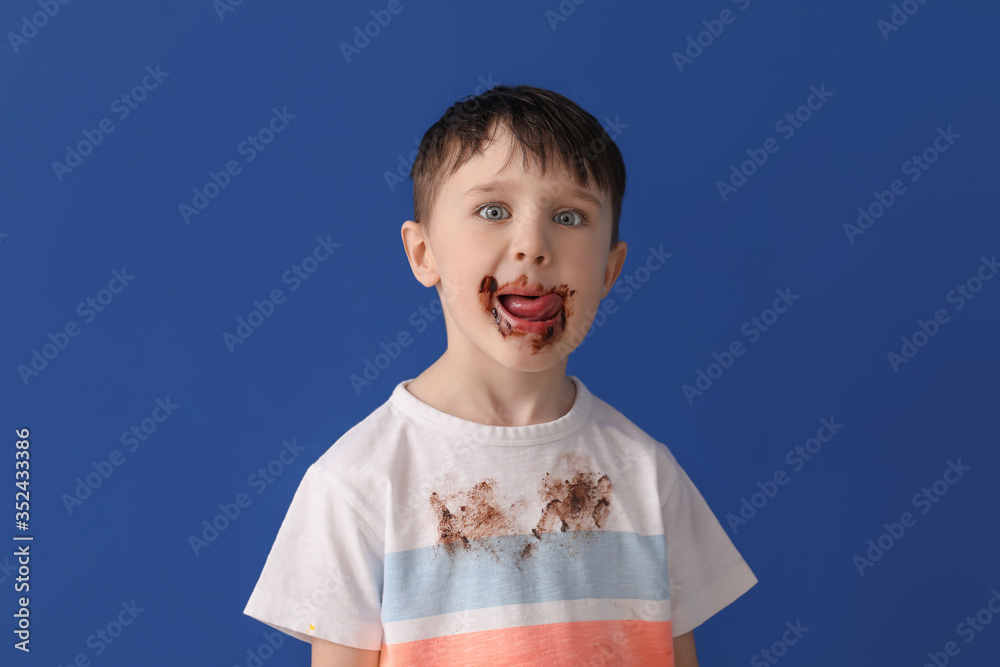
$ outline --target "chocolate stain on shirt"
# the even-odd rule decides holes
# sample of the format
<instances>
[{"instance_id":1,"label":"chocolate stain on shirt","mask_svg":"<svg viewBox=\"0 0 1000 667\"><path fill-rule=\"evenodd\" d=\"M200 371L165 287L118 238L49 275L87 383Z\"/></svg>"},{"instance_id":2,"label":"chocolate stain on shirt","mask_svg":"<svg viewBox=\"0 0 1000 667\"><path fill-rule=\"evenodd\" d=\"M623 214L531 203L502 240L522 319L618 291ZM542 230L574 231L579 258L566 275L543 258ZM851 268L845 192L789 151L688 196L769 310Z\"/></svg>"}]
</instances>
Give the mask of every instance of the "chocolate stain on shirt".
<instances>
[{"instance_id":1,"label":"chocolate stain on shirt","mask_svg":"<svg viewBox=\"0 0 1000 667\"><path fill-rule=\"evenodd\" d=\"M498 563L501 555L496 552L496 541L477 539L515 535L519 534L518 526L524 523L517 518L525 516L527 502L523 500L509 504L497 500L496 480L487 478L468 489L450 493L431 492L430 503L437 521L438 545L442 545L450 556L454 557L460 548L468 551L474 548L488 551ZM568 479L546 474L539 484L537 493L542 505L536 510L539 518L530 532L534 539L528 538L518 556L518 561L532 557L536 542L543 539L544 534L552 532L585 531L589 539L593 537L592 531L603 529L609 515L613 492L613 484L607 475L580 467L580 457L575 457L577 462Z\"/></svg>"},{"instance_id":2,"label":"chocolate stain on shirt","mask_svg":"<svg viewBox=\"0 0 1000 667\"><path fill-rule=\"evenodd\" d=\"M515 520L524 502L514 503L506 507L495 498L495 480L487 478L467 490L453 493L444 497L436 492L431 493L430 502L438 521L438 544L443 545L450 556L454 556L460 548L467 550L471 548L469 540L515 533ZM476 543L488 551L499 561L499 556L487 542ZM448 510L449 503L455 511Z\"/></svg>"},{"instance_id":3,"label":"chocolate stain on shirt","mask_svg":"<svg viewBox=\"0 0 1000 667\"><path fill-rule=\"evenodd\" d=\"M535 334L514 328L510 321L502 315L495 303L500 299L495 295L498 291L510 288L529 289L527 276L523 274L516 279L500 285L492 275L483 276L479 288L480 300L485 313L489 315L503 337L524 338L529 339L531 354L536 354L545 348L552 345L560 336L558 334L565 330L566 317L573 314L572 298L576 290L570 290L566 284L562 284L549 291L560 295L564 303L560 310L558 331L553 327L548 327L544 335ZM544 288L540 283L536 283L529 288L538 292L544 292Z\"/></svg>"},{"instance_id":4,"label":"chocolate stain on shirt","mask_svg":"<svg viewBox=\"0 0 1000 667\"><path fill-rule=\"evenodd\" d=\"M612 483L606 474L597 479L597 473L580 471L570 480L559 480L546 473L542 488L543 498L547 500L542 516L532 533L538 538L542 532L564 531L570 530L581 531L600 529L608 517L612 490Z\"/></svg>"}]
</instances>

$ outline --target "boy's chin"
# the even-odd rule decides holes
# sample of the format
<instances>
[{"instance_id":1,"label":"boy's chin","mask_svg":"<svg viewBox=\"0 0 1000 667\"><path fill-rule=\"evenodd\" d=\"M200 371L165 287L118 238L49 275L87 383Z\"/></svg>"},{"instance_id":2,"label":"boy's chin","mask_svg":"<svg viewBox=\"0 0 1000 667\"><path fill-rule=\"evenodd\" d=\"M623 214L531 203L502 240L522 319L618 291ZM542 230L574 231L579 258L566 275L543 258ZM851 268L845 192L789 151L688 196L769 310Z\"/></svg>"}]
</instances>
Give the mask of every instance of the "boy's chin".
<instances>
[{"instance_id":1,"label":"boy's chin","mask_svg":"<svg viewBox=\"0 0 1000 667\"><path fill-rule=\"evenodd\" d=\"M566 353L573 350L563 350L556 346L550 346L537 351L532 350L530 345L526 344L517 349L506 349L494 354L494 359L507 369L520 372L543 372L559 365L565 358ZM564 356L559 356L561 351ZM513 344L510 348L514 348Z\"/></svg>"}]
</instances>

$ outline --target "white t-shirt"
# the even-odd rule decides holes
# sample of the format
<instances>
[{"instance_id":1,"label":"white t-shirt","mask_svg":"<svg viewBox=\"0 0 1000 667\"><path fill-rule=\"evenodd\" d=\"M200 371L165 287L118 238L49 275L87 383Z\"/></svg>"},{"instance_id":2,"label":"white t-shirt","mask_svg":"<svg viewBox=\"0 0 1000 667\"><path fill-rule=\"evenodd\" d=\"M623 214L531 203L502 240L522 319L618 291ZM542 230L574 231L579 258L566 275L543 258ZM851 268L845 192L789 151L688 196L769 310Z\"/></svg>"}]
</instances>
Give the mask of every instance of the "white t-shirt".
<instances>
[{"instance_id":1,"label":"white t-shirt","mask_svg":"<svg viewBox=\"0 0 1000 667\"><path fill-rule=\"evenodd\" d=\"M590 392L577 377L568 376L578 387L573 409L556 421L526 426L485 426L440 411L414 397L400 381L388 400L345 434L308 468L293 498L244 613L305 642L315 637L358 648L382 651L380 665L458 666L673 665L673 637L689 632L749 590L758 581L670 450Z\"/></svg>"}]
</instances>

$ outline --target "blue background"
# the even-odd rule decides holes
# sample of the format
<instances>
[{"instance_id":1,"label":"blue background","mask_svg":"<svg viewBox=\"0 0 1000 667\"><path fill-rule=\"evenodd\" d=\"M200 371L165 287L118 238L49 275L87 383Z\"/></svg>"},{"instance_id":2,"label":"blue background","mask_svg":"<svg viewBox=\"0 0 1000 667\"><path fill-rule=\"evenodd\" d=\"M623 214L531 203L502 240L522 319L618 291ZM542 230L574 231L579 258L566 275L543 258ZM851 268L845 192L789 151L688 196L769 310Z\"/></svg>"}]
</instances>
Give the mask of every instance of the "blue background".
<instances>
[{"instance_id":1,"label":"blue background","mask_svg":"<svg viewBox=\"0 0 1000 667\"><path fill-rule=\"evenodd\" d=\"M761 582L694 632L702 665L747 664L797 620L810 629L781 661L790 665L920 665L951 640L961 649L955 665L987 665L1000 651L1000 618L966 642L955 626L984 607L1000 580L996 518L1000 281L990 281L959 311L945 297L1000 251L997 223L998 11L996 3L928 1L886 38L878 25L893 14L891 2L781 2L573 3L541 2L467 3L410 2L349 62L340 49L386 2L245 2L220 15L210 2L70 2L25 41L10 39L39 8L37 1L11 0L0 9L4 213L0 223L2 503L13 537L15 428L31 430L31 656L13 650L14 542L0 552L5 664L69 664L82 652L97 665L245 665L269 628L241 613L295 489L310 462L385 400L397 382L419 375L447 346L442 319L419 332L409 317L437 296L412 278L398 232L413 212L411 182L386 182L449 105L496 83L527 84L562 92L600 120L616 121L629 176L620 226L629 251L623 273L641 288L612 293L618 307L570 359L568 372L672 449ZM253 502L197 556L188 540L242 491ZM951 317L914 357L894 370L886 357L942 307ZM781 148L724 201L716 185L771 136ZM232 353L222 338L277 288L287 299ZM243 169L187 224L178 209L231 159ZM908 510L917 522L861 576L854 560ZM369 385L356 392L349 380L404 330L414 339ZM898 178L907 188L852 244L844 228ZM117 448L125 461L70 513L62 499ZM115 127L72 172L56 175L53 165L106 117ZM268 123L275 107L296 116L250 163L237 146ZM294 292L281 276L312 253L319 236L341 245ZM915 183L901 169L949 126L959 137ZM957 460L971 468L923 515L911 500ZM740 329L787 288L800 298L753 342ZM823 417L845 427L798 471L785 455L814 436ZM132 600L145 611L100 655L91 637ZM123 269L135 278L90 322L76 309ZM789 138L774 123L807 102L812 85L834 93ZM132 452L119 439L168 398L178 407ZM25 382L18 370L72 320L81 330ZM110 105L143 81L147 66L169 73L125 119ZM728 520L779 469L790 479L742 526ZM735 19L690 61L679 68L674 57L727 8ZM307 450L263 486L249 478L293 440ZM308 665L308 645L288 638L266 665ZM708 366L735 340L746 350L727 370ZM695 383L699 369L717 377L689 402L681 386ZM659 247L673 255L651 274L639 267Z\"/></svg>"}]
</instances>

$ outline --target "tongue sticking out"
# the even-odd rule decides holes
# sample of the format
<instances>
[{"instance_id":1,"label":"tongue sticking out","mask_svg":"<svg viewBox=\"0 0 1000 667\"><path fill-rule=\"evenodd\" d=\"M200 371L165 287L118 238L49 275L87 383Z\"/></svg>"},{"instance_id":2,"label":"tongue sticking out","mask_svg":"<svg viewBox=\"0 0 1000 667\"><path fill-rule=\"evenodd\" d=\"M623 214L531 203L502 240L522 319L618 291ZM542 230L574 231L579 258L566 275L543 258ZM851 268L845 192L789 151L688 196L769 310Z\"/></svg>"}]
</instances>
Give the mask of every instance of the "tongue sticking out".
<instances>
[{"instance_id":1,"label":"tongue sticking out","mask_svg":"<svg viewBox=\"0 0 1000 667\"><path fill-rule=\"evenodd\" d=\"M503 295L499 297L504 308L511 314L518 318L529 321L545 321L554 317L562 306L563 300L558 294L551 293L536 298L514 295Z\"/></svg>"}]
</instances>

